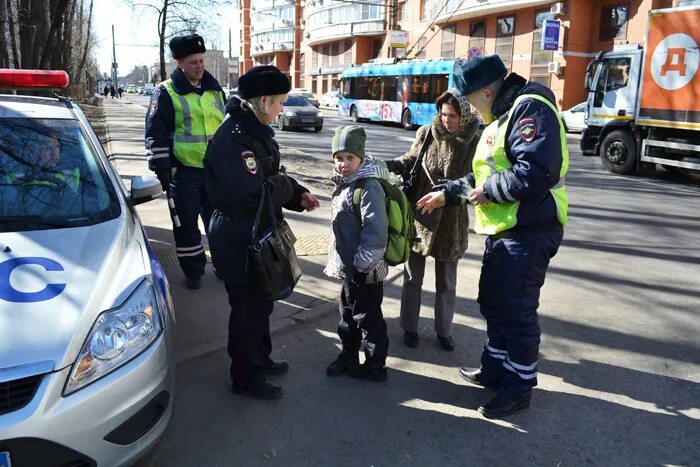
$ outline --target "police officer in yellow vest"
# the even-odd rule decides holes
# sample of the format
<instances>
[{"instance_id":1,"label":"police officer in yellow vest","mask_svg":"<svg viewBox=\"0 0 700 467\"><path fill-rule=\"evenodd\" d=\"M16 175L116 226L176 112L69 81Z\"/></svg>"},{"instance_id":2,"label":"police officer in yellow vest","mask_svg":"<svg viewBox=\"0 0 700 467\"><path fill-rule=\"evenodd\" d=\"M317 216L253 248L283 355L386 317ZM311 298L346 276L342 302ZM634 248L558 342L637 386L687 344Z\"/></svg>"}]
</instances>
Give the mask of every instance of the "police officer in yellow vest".
<instances>
[{"instance_id":1,"label":"police officer in yellow vest","mask_svg":"<svg viewBox=\"0 0 700 467\"><path fill-rule=\"evenodd\" d=\"M471 201L475 206L474 231L487 236L479 286L478 304L487 324L487 341L482 352L480 368L461 368L460 375L472 384L497 388L496 396L478 409L487 418L501 418L529 407L532 389L537 383L538 353L541 334L537 314L540 294L550 259L556 254L563 237L563 226L566 222L568 201L565 186L565 177L568 167L568 155L565 132L551 90L540 83L529 82L515 73L509 74L498 54L476 58L455 67L454 77L456 87L480 113L487 125L480 139L472 165L473 173L463 179L448 182L418 201L418 207L427 212L444 205L456 205Z\"/></svg>"},{"instance_id":2,"label":"police officer in yellow vest","mask_svg":"<svg viewBox=\"0 0 700 467\"><path fill-rule=\"evenodd\" d=\"M217 80L204 69L204 54L206 50L203 38L196 34L174 37L169 44L172 55L177 61L177 66L170 78L162 83L154 90L146 118L145 144L148 157L149 169L155 172L174 207L171 211L178 260L186 278L186 286L192 289L199 289L206 264L206 258L198 225L199 215L207 231L213 210L204 187L203 160L208 143L224 118L226 96Z\"/></svg>"}]
</instances>

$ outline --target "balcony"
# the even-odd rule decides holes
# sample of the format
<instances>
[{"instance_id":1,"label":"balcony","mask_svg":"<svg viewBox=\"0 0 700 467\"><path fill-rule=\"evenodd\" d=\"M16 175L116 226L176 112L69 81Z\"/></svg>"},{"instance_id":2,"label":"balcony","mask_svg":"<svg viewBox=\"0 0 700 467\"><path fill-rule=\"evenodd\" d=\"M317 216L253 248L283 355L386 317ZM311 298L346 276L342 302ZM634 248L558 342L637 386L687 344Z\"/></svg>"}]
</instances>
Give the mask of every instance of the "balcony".
<instances>
[{"instance_id":1,"label":"balcony","mask_svg":"<svg viewBox=\"0 0 700 467\"><path fill-rule=\"evenodd\" d=\"M505 12L540 6L547 6L553 3L553 0L431 0L430 7L430 18L439 24L448 21L455 21Z\"/></svg>"},{"instance_id":2,"label":"balcony","mask_svg":"<svg viewBox=\"0 0 700 467\"><path fill-rule=\"evenodd\" d=\"M307 13L305 41L308 45L314 45L335 40L347 38L357 35L377 35L386 33L386 12L384 0L366 0L360 3L337 2L314 0L307 1Z\"/></svg>"},{"instance_id":3,"label":"balcony","mask_svg":"<svg viewBox=\"0 0 700 467\"><path fill-rule=\"evenodd\" d=\"M293 0L255 0L251 6L251 12L262 10L271 9L288 6L293 6Z\"/></svg>"},{"instance_id":4,"label":"balcony","mask_svg":"<svg viewBox=\"0 0 700 467\"><path fill-rule=\"evenodd\" d=\"M294 48L294 44L292 40L287 42L275 42L255 43L251 43L250 50L250 55L253 57L269 54L277 52L287 52L291 53Z\"/></svg>"}]
</instances>

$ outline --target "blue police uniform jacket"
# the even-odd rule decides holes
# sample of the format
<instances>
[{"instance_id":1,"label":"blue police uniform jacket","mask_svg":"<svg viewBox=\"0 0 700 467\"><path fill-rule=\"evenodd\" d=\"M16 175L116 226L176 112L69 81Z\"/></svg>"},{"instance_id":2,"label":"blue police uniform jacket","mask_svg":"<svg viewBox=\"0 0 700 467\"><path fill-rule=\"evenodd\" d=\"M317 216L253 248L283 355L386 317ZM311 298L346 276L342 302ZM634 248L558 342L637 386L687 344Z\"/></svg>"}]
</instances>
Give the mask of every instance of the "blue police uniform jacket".
<instances>
[{"instance_id":1,"label":"blue police uniform jacket","mask_svg":"<svg viewBox=\"0 0 700 467\"><path fill-rule=\"evenodd\" d=\"M145 123L146 130L145 135L145 144L149 170L160 171L181 165L177 160L173 151L173 137L175 130L175 112L171 97L162 84L154 89L146 116ZM195 87L189 82L181 69L175 68L170 77L174 90L179 94L183 95L193 92L201 95L208 90L221 92L223 102L226 102L226 96L219 83L209 72L205 71L199 87Z\"/></svg>"},{"instance_id":2,"label":"blue police uniform jacket","mask_svg":"<svg viewBox=\"0 0 700 467\"><path fill-rule=\"evenodd\" d=\"M535 99L524 98L514 109L506 130L505 152L513 168L491 175L500 178L494 183L484 187L486 197L492 202L498 198L491 191L493 186L499 186L504 178L511 196L520 202L516 225L512 230L532 228L542 228L550 225L554 228L560 228L555 201L549 190L559 182L563 159L560 134L559 117L544 103ZM506 79L492 106L493 118L508 118L508 113L517 97L523 94L534 94L544 97L556 106L555 96L550 89L539 83L528 81L513 72ZM465 203L470 189L469 184L470 175L448 183L445 188L446 200L449 205L457 205Z\"/></svg>"},{"instance_id":3,"label":"blue police uniform jacket","mask_svg":"<svg viewBox=\"0 0 700 467\"><path fill-rule=\"evenodd\" d=\"M262 125L252 112L241 107L241 101L235 96L228 103L226 109L227 115L208 145L204 160L205 185L209 199L215 209L211 219L208 237L213 264L218 274L228 282L245 285L255 280L252 272L246 269L248 245L252 242L252 230L264 183L269 187L276 218L272 221L266 217L267 210L263 210L263 221L261 230L265 230L283 219L282 207L299 212L305 210L301 205L301 196L308 190L291 177L280 171L280 158L279 147L274 138L274 130L268 125Z\"/></svg>"}]
</instances>

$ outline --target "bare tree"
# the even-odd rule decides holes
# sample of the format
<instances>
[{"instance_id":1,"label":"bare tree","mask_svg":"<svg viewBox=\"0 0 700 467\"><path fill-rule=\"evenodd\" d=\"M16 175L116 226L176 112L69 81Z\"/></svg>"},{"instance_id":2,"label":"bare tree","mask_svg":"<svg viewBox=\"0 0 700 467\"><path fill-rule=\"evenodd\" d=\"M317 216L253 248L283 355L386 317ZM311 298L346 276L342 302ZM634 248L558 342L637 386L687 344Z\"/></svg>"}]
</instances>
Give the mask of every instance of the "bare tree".
<instances>
[{"instance_id":1,"label":"bare tree","mask_svg":"<svg viewBox=\"0 0 700 467\"><path fill-rule=\"evenodd\" d=\"M124 0L127 5L134 9L138 9L158 15L157 30L159 45L160 75L162 80L166 78L165 53L166 41L175 35L198 32L206 37L206 31L215 32L218 36L218 30L212 17L212 11L220 6L233 3L229 0Z\"/></svg>"}]
</instances>

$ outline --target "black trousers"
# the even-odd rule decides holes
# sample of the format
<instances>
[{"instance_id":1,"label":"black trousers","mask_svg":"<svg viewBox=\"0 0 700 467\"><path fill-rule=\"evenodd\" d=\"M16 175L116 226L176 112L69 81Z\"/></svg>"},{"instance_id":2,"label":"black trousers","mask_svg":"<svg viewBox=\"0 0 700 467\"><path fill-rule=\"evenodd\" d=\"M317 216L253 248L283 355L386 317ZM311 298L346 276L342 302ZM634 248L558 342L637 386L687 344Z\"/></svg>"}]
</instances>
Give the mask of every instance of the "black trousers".
<instances>
[{"instance_id":1,"label":"black trousers","mask_svg":"<svg viewBox=\"0 0 700 467\"><path fill-rule=\"evenodd\" d=\"M338 333L342 343L342 347L345 352L358 352L363 346L367 363L374 367L382 368L385 364L389 345L387 326L382 313L381 306L383 299L383 282L353 286L348 281L344 281L340 299L339 308L341 318L338 328Z\"/></svg>"},{"instance_id":2,"label":"black trousers","mask_svg":"<svg viewBox=\"0 0 700 467\"><path fill-rule=\"evenodd\" d=\"M170 189L180 223L180 227L173 226L173 231L178 260L181 267L186 277L197 278L204 274L206 262L205 252L201 240L201 233L198 226L198 219L201 215L205 228L205 233L208 228L213 211L204 186L204 174L203 169L188 167L178 167L171 183Z\"/></svg>"},{"instance_id":3,"label":"black trousers","mask_svg":"<svg viewBox=\"0 0 700 467\"><path fill-rule=\"evenodd\" d=\"M231 308L227 349L231 359L230 374L234 385L239 388L253 387L265 380L261 372L272 364L270 357L272 347L270 333L270 316L273 310L274 302L263 297L261 290L255 286L236 284L227 282L226 287Z\"/></svg>"},{"instance_id":4,"label":"black trousers","mask_svg":"<svg viewBox=\"0 0 700 467\"><path fill-rule=\"evenodd\" d=\"M514 400L529 400L533 386L537 385L538 354L541 334L537 312L541 287L544 283L549 261L557 252L563 236L563 228L559 228L551 231L516 233L503 237L492 236L487 239L480 278L478 301L481 313L486 320L488 341L484 347L481 359L482 369L487 380L500 383L499 394Z\"/></svg>"}]
</instances>

